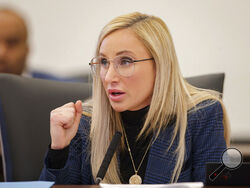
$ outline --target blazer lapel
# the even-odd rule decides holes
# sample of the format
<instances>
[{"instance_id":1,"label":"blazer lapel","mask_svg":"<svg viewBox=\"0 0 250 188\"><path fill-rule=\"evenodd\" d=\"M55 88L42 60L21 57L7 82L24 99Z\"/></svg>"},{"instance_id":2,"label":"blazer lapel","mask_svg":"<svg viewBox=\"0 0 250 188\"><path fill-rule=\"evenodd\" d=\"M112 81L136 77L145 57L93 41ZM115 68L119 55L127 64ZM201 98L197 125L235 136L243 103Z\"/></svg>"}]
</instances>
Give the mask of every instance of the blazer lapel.
<instances>
[{"instance_id":1,"label":"blazer lapel","mask_svg":"<svg viewBox=\"0 0 250 188\"><path fill-rule=\"evenodd\" d=\"M172 145L168 151L168 148L170 144L172 133L174 126L169 125L165 130L164 129L152 145L150 149L149 154L145 176L143 182L145 184L163 184L170 183L171 178L173 170L175 166L176 160L176 156L174 152L177 146L178 134Z\"/></svg>"}]
</instances>

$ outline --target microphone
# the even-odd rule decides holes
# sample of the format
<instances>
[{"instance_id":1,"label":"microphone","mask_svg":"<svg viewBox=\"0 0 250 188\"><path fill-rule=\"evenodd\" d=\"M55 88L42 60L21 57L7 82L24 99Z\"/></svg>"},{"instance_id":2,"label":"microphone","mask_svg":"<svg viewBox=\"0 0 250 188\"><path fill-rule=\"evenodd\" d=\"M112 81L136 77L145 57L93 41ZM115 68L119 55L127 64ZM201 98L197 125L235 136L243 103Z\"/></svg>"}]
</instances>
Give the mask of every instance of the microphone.
<instances>
[{"instance_id":1,"label":"microphone","mask_svg":"<svg viewBox=\"0 0 250 188\"><path fill-rule=\"evenodd\" d=\"M103 160L99 170L97 174L96 181L97 186L103 179L107 171L109 165L114 154L116 149L120 142L122 134L121 133L117 131L113 137L109 146Z\"/></svg>"}]
</instances>

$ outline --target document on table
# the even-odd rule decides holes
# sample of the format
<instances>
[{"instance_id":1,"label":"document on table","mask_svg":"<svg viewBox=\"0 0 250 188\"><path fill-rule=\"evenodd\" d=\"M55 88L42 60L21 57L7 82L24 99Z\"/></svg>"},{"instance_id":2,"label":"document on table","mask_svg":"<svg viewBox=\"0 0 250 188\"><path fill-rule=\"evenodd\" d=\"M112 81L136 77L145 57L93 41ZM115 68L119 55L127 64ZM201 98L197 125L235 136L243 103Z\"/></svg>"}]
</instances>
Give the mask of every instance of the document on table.
<instances>
[{"instance_id":1,"label":"document on table","mask_svg":"<svg viewBox=\"0 0 250 188\"><path fill-rule=\"evenodd\" d=\"M185 183L181 183L165 184L143 184L139 185L133 184L102 184L101 182L100 187L103 188L143 188L141 187L146 188L202 188L204 186L202 182L190 182Z\"/></svg>"},{"instance_id":2,"label":"document on table","mask_svg":"<svg viewBox=\"0 0 250 188\"><path fill-rule=\"evenodd\" d=\"M23 181L21 182L1 182L0 185L1 188L29 188L50 188L54 183L55 182L43 181Z\"/></svg>"}]
</instances>

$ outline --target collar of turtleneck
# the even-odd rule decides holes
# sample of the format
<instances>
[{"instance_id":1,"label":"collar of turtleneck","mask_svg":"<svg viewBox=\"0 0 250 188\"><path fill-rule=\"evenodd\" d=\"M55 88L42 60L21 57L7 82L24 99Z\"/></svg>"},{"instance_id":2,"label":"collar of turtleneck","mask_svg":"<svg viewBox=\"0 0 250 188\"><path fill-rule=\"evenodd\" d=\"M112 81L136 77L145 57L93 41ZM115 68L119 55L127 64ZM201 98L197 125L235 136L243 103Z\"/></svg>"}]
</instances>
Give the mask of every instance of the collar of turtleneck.
<instances>
[{"instance_id":1,"label":"collar of turtleneck","mask_svg":"<svg viewBox=\"0 0 250 188\"><path fill-rule=\"evenodd\" d=\"M146 115L149 109L149 106L147 106L139 110L135 111L127 111L121 112L121 116L123 123L127 126L136 126L140 125L142 126L145 120Z\"/></svg>"}]
</instances>

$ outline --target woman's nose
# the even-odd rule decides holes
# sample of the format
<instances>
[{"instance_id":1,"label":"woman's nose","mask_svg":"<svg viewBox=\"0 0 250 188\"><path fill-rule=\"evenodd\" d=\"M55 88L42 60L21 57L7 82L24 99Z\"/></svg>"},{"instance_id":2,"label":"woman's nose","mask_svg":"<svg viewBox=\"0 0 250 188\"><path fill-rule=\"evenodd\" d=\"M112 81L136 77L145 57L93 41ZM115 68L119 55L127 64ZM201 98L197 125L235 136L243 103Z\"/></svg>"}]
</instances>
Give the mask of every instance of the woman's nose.
<instances>
[{"instance_id":1,"label":"woman's nose","mask_svg":"<svg viewBox=\"0 0 250 188\"><path fill-rule=\"evenodd\" d=\"M105 75L105 81L108 82L113 82L118 81L119 77L119 75L117 71L116 70L115 65L114 63L110 63L110 65Z\"/></svg>"}]
</instances>

